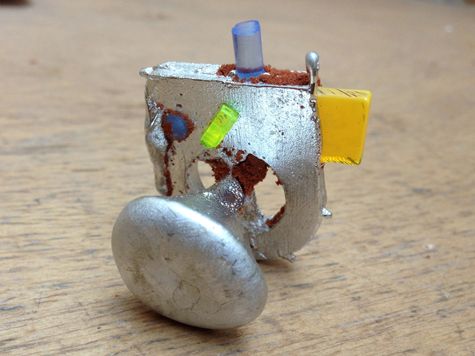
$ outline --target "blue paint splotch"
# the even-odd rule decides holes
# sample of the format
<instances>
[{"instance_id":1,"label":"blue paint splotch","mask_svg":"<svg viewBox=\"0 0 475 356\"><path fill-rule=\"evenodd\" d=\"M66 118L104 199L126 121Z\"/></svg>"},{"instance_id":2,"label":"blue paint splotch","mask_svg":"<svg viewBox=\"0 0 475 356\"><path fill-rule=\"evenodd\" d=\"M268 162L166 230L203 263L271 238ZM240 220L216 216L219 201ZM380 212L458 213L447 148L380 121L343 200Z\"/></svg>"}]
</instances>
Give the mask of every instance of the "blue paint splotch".
<instances>
[{"instance_id":1,"label":"blue paint splotch","mask_svg":"<svg viewBox=\"0 0 475 356\"><path fill-rule=\"evenodd\" d=\"M194 128L194 125L191 119L186 114L173 110L165 109L162 118L162 127L166 138L169 143L176 141L180 142L186 139L190 135Z\"/></svg>"}]
</instances>

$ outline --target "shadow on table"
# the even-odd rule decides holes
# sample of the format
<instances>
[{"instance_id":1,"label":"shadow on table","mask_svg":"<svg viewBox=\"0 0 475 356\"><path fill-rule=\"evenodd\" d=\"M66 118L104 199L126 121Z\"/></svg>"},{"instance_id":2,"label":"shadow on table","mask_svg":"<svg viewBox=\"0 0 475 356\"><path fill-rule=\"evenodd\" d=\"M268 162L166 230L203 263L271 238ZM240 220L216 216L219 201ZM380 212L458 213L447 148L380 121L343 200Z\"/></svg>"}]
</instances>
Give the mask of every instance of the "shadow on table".
<instances>
[{"instance_id":1,"label":"shadow on table","mask_svg":"<svg viewBox=\"0 0 475 356\"><path fill-rule=\"evenodd\" d=\"M132 295L125 296L120 296L116 302L119 308L130 313L131 320L134 324L138 322L143 325L147 325L147 329L149 329L151 323L156 325L156 327L162 330L164 328L169 328L172 334L176 334L176 332L189 334L191 333L198 336L205 336L211 339L219 340L224 339L228 340L233 339L241 335L239 328L222 330L213 330L190 326L170 319L149 308Z\"/></svg>"},{"instance_id":2,"label":"shadow on table","mask_svg":"<svg viewBox=\"0 0 475 356\"><path fill-rule=\"evenodd\" d=\"M126 330L134 329L137 333L142 334L146 333L151 335L149 340L144 343L148 345L154 344L158 347L174 346L181 339L186 338L191 344L206 346L214 346L239 349L245 345L250 333L253 328L252 323L242 327L232 329L220 330L213 330L190 326L173 320L163 316L149 308L141 302L129 292L125 292L115 296L111 312L122 317L120 321L128 324L133 327ZM270 274L282 272L292 273L292 263L284 260L278 260L276 261L265 261L258 263L265 274ZM120 339L122 335L119 333L116 337Z\"/></svg>"},{"instance_id":3,"label":"shadow on table","mask_svg":"<svg viewBox=\"0 0 475 356\"><path fill-rule=\"evenodd\" d=\"M31 2L28 0L0 0L0 6L26 6L31 5Z\"/></svg>"}]
</instances>

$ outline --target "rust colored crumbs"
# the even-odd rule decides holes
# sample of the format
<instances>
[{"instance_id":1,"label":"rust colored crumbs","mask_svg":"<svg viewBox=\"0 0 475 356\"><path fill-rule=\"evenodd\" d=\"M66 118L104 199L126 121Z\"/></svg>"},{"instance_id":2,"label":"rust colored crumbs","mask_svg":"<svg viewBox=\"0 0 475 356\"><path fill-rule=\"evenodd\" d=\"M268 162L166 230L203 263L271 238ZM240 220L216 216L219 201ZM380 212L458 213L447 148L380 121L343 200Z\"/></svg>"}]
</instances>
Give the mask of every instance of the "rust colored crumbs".
<instances>
[{"instance_id":1,"label":"rust colored crumbs","mask_svg":"<svg viewBox=\"0 0 475 356\"><path fill-rule=\"evenodd\" d=\"M275 85L297 85L301 86L305 85L309 85L309 75L304 72L299 72L287 70L276 69L269 65L266 65L264 68L265 72L258 77L249 79L251 83L256 84L261 83ZM235 64L222 64L219 68L216 74L222 76L229 76L233 70L237 69L236 68ZM244 80L239 79L235 74L232 79L237 82L244 82ZM318 79L317 85L320 86L320 79Z\"/></svg>"},{"instance_id":2,"label":"rust colored crumbs","mask_svg":"<svg viewBox=\"0 0 475 356\"><path fill-rule=\"evenodd\" d=\"M227 148L224 148L222 149L225 154L229 157L231 157L233 154L232 150L231 150Z\"/></svg>"},{"instance_id":3,"label":"rust colored crumbs","mask_svg":"<svg viewBox=\"0 0 475 356\"><path fill-rule=\"evenodd\" d=\"M230 173L230 169L228 165L222 159L216 158L218 159L211 159L204 161L207 163L211 166L213 173L213 175L216 181L219 181L223 179Z\"/></svg>"},{"instance_id":4,"label":"rust colored crumbs","mask_svg":"<svg viewBox=\"0 0 475 356\"><path fill-rule=\"evenodd\" d=\"M241 161L243 157L245 152L242 150L238 150L235 156L235 158L237 161Z\"/></svg>"},{"instance_id":5,"label":"rust colored crumbs","mask_svg":"<svg viewBox=\"0 0 475 356\"><path fill-rule=\"evenodd\" d=\"M246 159L233 167L231 172L233 177L238 181L243 189L245 195L250 195L253 191L256 184L260 182L265 178L267 171L268 165L262 160L251 154L249 154Z\"/></svg>"},{"instance_id":6,"label":"rust colored crumbs","mask_svg":"<svg viewBox=\"0 0 475 356\"><path fill-rule=\"evenodd\" d=\"M267 172L268 165L262 160L251 154L249 154L245 160L235 165L231 169L224 160L217 158L204 161L211 166L214 178L217 182L223 179L230 174L238 181L242 188L245 195L251 195L256 184L264 180Z\"/></svg>"},{"instance_id":7,"label":"rust colored crumbs","mask_svg":"<svg viewBox=\"0 0 475 356\"><path fill-rule=\"evenodd\" d=\"M235 70L236 67L235 64L222 64L219 68L216 74L222 76L227 76L229 75L231 71Z\"/></svg>"},{"instance_id":8,"label":"rust colored crumbs","mask_svg":"<svg viewBox=\"0 0 475 356\"><path fill-rule=\"evenodd\" d=\"M262 160L251 154L248 154L245 160L235 165L231 169L224 160L219 158L209 159L204 162L208 163L211 166L214 178L218 182L225 178L230 174L238 181L242 188L245 195L251 195L256 185L265 179L269 166ZM281 220L285 213L285 204L274 216L265 222L268 227L271 228ZM244 151L240 150L236 153L236 158L242 159ZM276 183L277 185L281 185L283 183L278 179ZM224 149L223 151L228 155L228 150Z\"/></svg>"},{"instance_id":9,"label":"rust colored crumbs","mask_svg":"<svg viewBox=\"0 0 475 356\"><path fill-rule=\"evenodd\" d=\"M281 207L281 208L272 218L267 220L266 223L266 224L268 227L272 227L279 222L285 213L285 205Z\"/></svg>"}]
</instances>

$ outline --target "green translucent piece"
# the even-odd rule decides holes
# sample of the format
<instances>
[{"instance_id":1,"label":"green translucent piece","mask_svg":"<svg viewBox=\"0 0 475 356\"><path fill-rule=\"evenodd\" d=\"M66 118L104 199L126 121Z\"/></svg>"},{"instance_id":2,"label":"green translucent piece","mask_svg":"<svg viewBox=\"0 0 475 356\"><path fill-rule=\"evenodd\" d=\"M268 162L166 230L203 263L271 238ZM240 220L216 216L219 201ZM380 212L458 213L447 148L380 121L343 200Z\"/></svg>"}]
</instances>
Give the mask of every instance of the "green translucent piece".
<instances>
[{"instance_id":1,"label":"green translucent piece","mask_svg":"<svg viewBox=\"0 0 475 356\"><path fill-rule=\"evenodd\" d=\"M239 114L235 109L226 104L222 104L220 108L211 121L208 127L204 131L201 137L200 141L202 145L208 148L215 148L219 145L235 123L238 120Z\"/></svg>"}]
</instances>

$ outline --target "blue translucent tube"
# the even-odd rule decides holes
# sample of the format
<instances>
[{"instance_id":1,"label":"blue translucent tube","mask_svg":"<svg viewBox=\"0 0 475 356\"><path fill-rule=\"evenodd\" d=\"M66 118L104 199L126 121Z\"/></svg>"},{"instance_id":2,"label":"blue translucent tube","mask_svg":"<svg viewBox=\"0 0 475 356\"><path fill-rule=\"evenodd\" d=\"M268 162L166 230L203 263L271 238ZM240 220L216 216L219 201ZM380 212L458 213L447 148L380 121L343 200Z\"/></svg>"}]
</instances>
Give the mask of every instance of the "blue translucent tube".
<instances>
[{"instance_id":1,"label":"blue translucent tube","mask_svg":"<svg viewBox=\"0 0 475 356\"><path fill-rule=\"evenodd\" d=\"M247 79L258 76L264 72L264 67L262 49L260 25L256 19L237 23L232 29L235 59L236 69L236 73L240 79Z\"/></svg>"}]
</instances>

